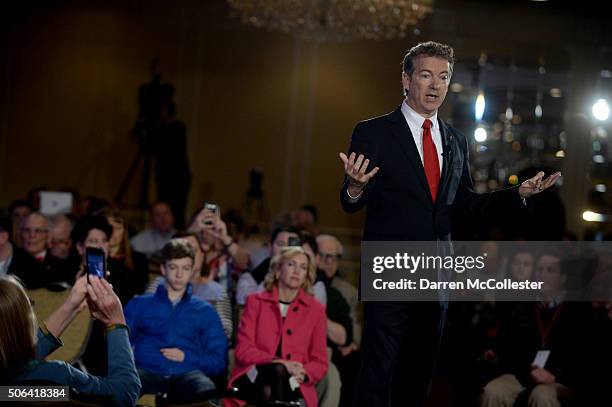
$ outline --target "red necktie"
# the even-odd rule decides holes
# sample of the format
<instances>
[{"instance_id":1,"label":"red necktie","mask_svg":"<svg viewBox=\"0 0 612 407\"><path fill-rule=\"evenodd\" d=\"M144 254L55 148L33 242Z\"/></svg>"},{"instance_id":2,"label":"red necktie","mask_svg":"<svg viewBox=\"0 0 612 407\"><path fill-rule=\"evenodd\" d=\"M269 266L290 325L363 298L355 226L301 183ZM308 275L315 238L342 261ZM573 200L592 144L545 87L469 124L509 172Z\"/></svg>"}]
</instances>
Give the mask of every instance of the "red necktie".
<instances>
[{"instance_id":1,"label":"red necktie","mask_svg":"<svg viewBox=\"0 0 612 407\"><path fill-rule=\"evenodd\" d=\"M440 171L438 157L436 148L432 138L431 130L432 124L431 120L427 119L426 118L422 126L423 130L423 137L422 141L423 145L423 162L426 176L433 201L435 202L439 186L440 178Z\"/></svg>"}]
</instances>

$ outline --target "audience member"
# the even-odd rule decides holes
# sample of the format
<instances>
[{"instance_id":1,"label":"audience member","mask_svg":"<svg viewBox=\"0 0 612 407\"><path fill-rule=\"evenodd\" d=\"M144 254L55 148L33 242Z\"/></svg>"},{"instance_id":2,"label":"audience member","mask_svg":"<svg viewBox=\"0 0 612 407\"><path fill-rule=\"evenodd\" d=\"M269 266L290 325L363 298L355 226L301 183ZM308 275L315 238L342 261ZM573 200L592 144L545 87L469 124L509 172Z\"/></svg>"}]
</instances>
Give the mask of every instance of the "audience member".
<instances>
[{"instance_id":1,"label":"audience member","mask_svg":"<svg viewBox=\"0 0 612 407\"><path fill-rule=\"evenodd\" d=\"M47 242L49 230L49 222L47 218L38 212L33 212L25 218L21 226L21 232L23 248L28 254L42 262L47 254Z\"/></svg>"},{"instance_id":2,"label":"audience member","mask_svg":"<svg viewBox=\"0 0 612 407\"><path fill-rule=\"evenodd\" d=\"M484 407L501 406L512 407L519 397L525 397L530 407L551 406L559 406L570 399L572 389L580 372L579 355L574 349L587 349L586 339L582 335L588 328L587 323L591 310L582 303L564 301L567 272L562 266L559 255L545 253L540 256L536 264L535 275L536 280L544 282L538 302L518 302L508 317L501 321L498 346L499 364L502 375L487 383L481 396L480 405Z\"/></svg>"},{"instance_id":3,"label":"audience member","mask_svg":"<svg viewBox=\"0 0 612 407\"><path fill-rule=\"evenodd\" d=\"M228 340L233 336L233 320L231 303L226 290L222 285L212 279L208 268L204 266L204 253L202 249L200 239L198 235L192 232L178 232L172 239L182 238L188 241L195 251L194 266L194 271L191 283L193 288L192 295L208 302L214 306L220 319ZM164 276L159 276L151 283L147 289L147 293L155 293L159 284L164 284L165 280Z\"/></svg>"},{"instance_id":4,"label":"audience member","mask_svg":"<svg viewBox=\"0 0 612 407\"><path fill-rule=\"evenodd\" d=\"M108 242L112 232L112 227L108 222L105 217L90 215L82 218L75 226L72 232L71 238L80 257L80 263L78 268L73 274L73 281L86 274L86 248L94 248L101 249L105 255L105 262L107 266L106 277L113 286L113 291L119 293L123 290L120 288L121 282L115 280L114 276L108 271ZM89 372L99 376L105 376L107 373L107 359L104 330L104 325L98 321L93 321L91 326L87 344L80 360ZM126 299L118 295L123 305L126 304Z\"/></svg>"},{"instance_id":5,"label":"audience member","mask_svg":"<svg viewBox=\"0 0 612 407\"><path fill-rule=\"evenodd\" d=\"M111 286L105 281L92 277L88 283L86 277L80 278L73 287L68 298L47 320L41 328L36 328L36 318L26 292L18 281L11 276L1 276L0 281L0 384L5 385L30 385L42 382L66 386L81 393L112 397L113 405L128 406L136 405L140 388L140 383L136 370L121 305ZM108 364L108 377L97 377L81 371L62 361L46 361L45 358L63 344L58 338L78 313L88 303L92 316L104 324L107 338Z\"/></svg>"},{"instance_id":6,"label":"audience member","mask_svg":"<svg viewBox=\"0 0 612 407\"><path fill-rule=\"evenodd\" d=\"M169 204L163 201L157 201L151 205L150 214L151 228L145 230L132 237L131 244L136 251L143 253L150 257L164 246L172 237L176 231L174 227L175 223L173 213Z\"/></svg>"},{"instance_id":7,"label":"audience member","mask_svg":"<svg viewBox=\"0 0 612 407\"><path fill-rule=\"evenodd\" d=\"M318 211L315 205L302 205L294 214L293 224L296 229L306 231L310 236L316 237L320 233L318 225Z\"/></svg>"},{"instance_id":8,"label":"audience member","mask_svg":"<svg viewBox=\"0 0 612 407\"><path fill-rule=\"evenodd\" d=\"M316 259L319 270L318 278L325 283L327 288L328 344L332 350L332 361L339 371L342 384L340 402L340 406L350 406L353 402L353 393L361 360L361 356L355 338L355 331L359 332L360 324L356 321L357 315L356 309L358 304L357 291L351 284L338 276L338 263L342 253L342 246L336 237L329 235L320 235L316 238L319 249Z\"/></svg>"},{"instance_id":9,"label":"audience member","mask_svg":"<svg viewBox=\"0 0 612 407\"><path fill-rule=\"evenodd\" d=\"M22 199L18 199L9 204L8 212L12 222L12 230L11 235L13 239L13 244L17 247L22 247L20 229L23 222L28 215L33 211L28 201Z\"/></svg>"},{"instance_id":10,"label":"audience member","mask_svg":"<svg viewBox=\"0 0 612 407\"><path fill-rule=\"evenodd\" d=\"M360 340L361 328L359 310L358 292L356 288L349 282L339 275L339 262L343 253L343 246L337 238L331 235L323 234L316 237L319 251L317 259L318 268L324 272L325 277L331 286L336 288L342 295L350 307L351 318L353 322L353 335L357 345ZM350 348L356 348L353 344Z\"/></svg>"},{"instance_id":11,"label":"audience member","mask_svg":"<svg viewBox=\"0 0 612 407\"><path fill-rule=\"evenodd\" d=\"M288 245L290 238L299 238L298 230L290 226L280 226L273 230L270 241L269 253L269 257L261 262L256 268L251 271L251 274L257 284L261 283L265 278L270 268L271 259L279 254L282 249Z\"/></svg>"},{"instance_id":12,"label":"audience member","mask_svg":"<svg viewBox=\"0 0 612 407\"><path fill-rule=\"evenodd\" d=\"M206 392L215 388L213 378L225 373L227 362L227 340L218 316L210 304L192 295L192 288L190 281L193 275L195 254L194 250L186 239L173 239L162 248L161 254L162 258L161 271L165 279L163 285L159 285L154 294L147 294L134 298L126 307L126 318L130 331L130 339L134 350L136 364L142 383L142 393L166 393L168 400L179 404L197 401L204 397Z\"/></svg>"},{"instance_id":13,"label":"audience member","mask_svg":"<svg viewBox=\"0 0 612 407\"><path fill-rule=\"evenodd\" d=\"M328 366L325 342L326 334L326 318L323 306L316 301L310 292L315 280L315 262L299 247L287 247L271 260L271 271L266 277L265 284L266 290L249 296L240 323L235 354L236 364L230 378L230 386L238 387L241 399L257 404L273 401L293 401L304 399L306 406L317 406L317 397L314 385L325 376ZM235 399L229 404L240 404Z\"/></svg>"},{"instance_id":14,"label":"audience member","mask_svg":"<svg viewBox=\"0 0 612 407\"><path fill-rule=\"evenodd\" d=\"M233 297L235 290L235 282L239 277L249 266L249 259L248 255L232 237L228 234L225 222L220 218L219 214L212 211L210 209L204 208L196 215L191 224L189 231L196 233L201 237L201 246L204 252L204 267L208 269L211 278L219 283L226 288L229 295Z\"/></svg>"},{"instance_id":15,"label":"audience member","mask_svg":"<svg viewBox=\"0 0 612 407\"><path fill-rule=\"evenodd\" d=\"M510 278L516 281L525 281L530 279L533 273L535 260L533 253L527 250L516 252L513 256L510 265Z\"/></svg>"},{"instance_id":16,"label":"audience member","mask_svg":"<svg viewBox=\"0 0 612 407\"><path fill-rule=\"evenodd\" d=\"M37 212L32 212L23 221L20 229L23 246L22 248L12 248L12 254L10 262L8 266L8 274L14 274L19 277L28 289L32 289L55 285L59 283L60 285L70 280L70 264L62 260L53 257L47 247L49 229L49 223L46 217Z\"/></svg>"},{"instance_id":17,"label":"audience member","mask_svg":"<svg viewBox=\"0 0 612 407\"><path fill-rule=\"evenodd\" d=\"M148 261L145 255L133 250L128 239L125 222L118 208L108 206L99 211L106 219L112 227L112 232L108 242L108 268L113 277L113 281L119 284L117 293L122 300L122 304L126 304L133 296L144 293L148 283L149 277L149 268Z\"/></svg>"},{"instance_id":18,"label":"audience member","mask_svg":"<svg viewBox=\"0 0 612 407\"><path fill-rule=\"evenodd\" d=\"M242 305L246 302L246 298L251 294L255 292L265 291L264 281L258 284L249 272L245 272L241 276L237 284L236 300L238 304ZM312 257L313 259L316 258L317 248L316 241L309 234L304 234L290 243L294 247L302 247L306 254ZM325 307L327 303L327 290L325 284L317 279L312 288L313 296Z\"/></svg>"},{"instance_id":19,"label":"audience member","mask_svg":"<svg viewBox=\"0 0 612 407\"><path fill-rule=\"evenodd\" d=\"M0 276L8 274L9 267L12 260L13 252L13 246L11 242L12 224L9 218L4 217L0 217Z\"/></svg>"},{"instance_id":20,"label":"audience member","mask_svg":"<svg viewBox=\"0 0 612 407\"><path fill-rule=\"evenodd\" d=\"M49 224L48 245L51 255L59 259L67 259L71 253L72 241L70 236L73 228L72 222L64 215L53 215L49 220Z\"/></svg>"}]
</instances>

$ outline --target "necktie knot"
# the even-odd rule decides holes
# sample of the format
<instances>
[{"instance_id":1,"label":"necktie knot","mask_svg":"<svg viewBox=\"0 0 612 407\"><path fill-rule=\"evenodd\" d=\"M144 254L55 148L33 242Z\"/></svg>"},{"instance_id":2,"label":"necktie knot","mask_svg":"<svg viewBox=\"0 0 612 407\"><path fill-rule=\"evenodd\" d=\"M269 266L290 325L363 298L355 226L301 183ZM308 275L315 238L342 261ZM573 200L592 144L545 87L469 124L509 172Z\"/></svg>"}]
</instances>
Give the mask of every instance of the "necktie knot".
<instances>
[{"instance_id":1,"label":"necktie knot","mask_svg":"<svg viewBox=\"0 0 612 407\"><path fill-rule=\"evenodd\" d=\"M425 119L422 126L423 129L427 130L431 129L432 125L433 124L431 120L427 119Z\"/></svg>"}]
</instances>

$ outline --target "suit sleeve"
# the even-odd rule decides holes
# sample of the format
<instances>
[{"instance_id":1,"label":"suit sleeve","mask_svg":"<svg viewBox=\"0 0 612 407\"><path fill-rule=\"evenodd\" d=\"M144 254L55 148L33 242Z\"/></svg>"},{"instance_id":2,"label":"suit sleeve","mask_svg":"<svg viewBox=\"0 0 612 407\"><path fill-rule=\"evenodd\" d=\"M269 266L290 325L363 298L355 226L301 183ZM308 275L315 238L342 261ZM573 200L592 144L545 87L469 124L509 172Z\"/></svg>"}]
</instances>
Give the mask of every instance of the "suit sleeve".
<instances>
[{"instance_id":1,"label":"suit sleeve","mask_svg":"<svg viewBox=\"0 0 612 407\"><path fill-rule=\"evenodd\" d=\"M354 151L357 157L362 153L366 159L370 159L370 163L367 169L369 173L377 164L377 158L375 149L372 140L371 130L367 128L365 123L359 123L354 129L347 155L348 157ZM348 213L353 213L362 209L366 204L371 193L375 186L375 181L376 177L372 178L365 187L362 193L357 201L350 200L348 194L348 177L345 176L343 184L340 193L340 199L343 209Z\"/></svg>"},{"instance_id":2,"label":"suit sleeve","mask_svg":"<svg viewBox=\"0 0 612 407\"><path fill-rule=\"evenodd\" d=\"M457 209L464 210L479 215L489 215L499 213L518 213L528 212L530 206L524 204L518 190L518 186L496 191L480 194L475 192L469 166L469 153L465 137L460 136L460 147L464 154L465 158L463 162L461 177L453 205Z\"/></svg>"}]
</instances>

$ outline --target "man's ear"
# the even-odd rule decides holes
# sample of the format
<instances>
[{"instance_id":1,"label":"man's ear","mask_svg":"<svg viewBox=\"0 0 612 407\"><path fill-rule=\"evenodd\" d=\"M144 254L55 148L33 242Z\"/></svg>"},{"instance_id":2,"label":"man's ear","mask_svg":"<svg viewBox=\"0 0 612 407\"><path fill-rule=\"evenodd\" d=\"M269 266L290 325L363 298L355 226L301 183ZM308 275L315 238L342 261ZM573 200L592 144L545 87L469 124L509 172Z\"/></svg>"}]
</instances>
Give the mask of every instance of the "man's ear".
<instances>
[{"instance_id":1,"label":"man's ear","mask_svg":"<svg viewBox=\"0 0 612 407\"><path fill-rule=\"evenodd\" d=\"M410 87L411 79L410 77L406 72L402 72L402 83L404 90L405 95L407 96Z\"/></svg>"},{"instance_id":2,"label":"man's ear","mask_svg":"<svg viewBox=\"0 0 612 407\"><path fill-rule=\"evenodd\" d=\"M160 265L160 269L162 276L164 276L165 278L166 274L166 268L165 263L163 263Z\"/></svg>"}]
</instances>

